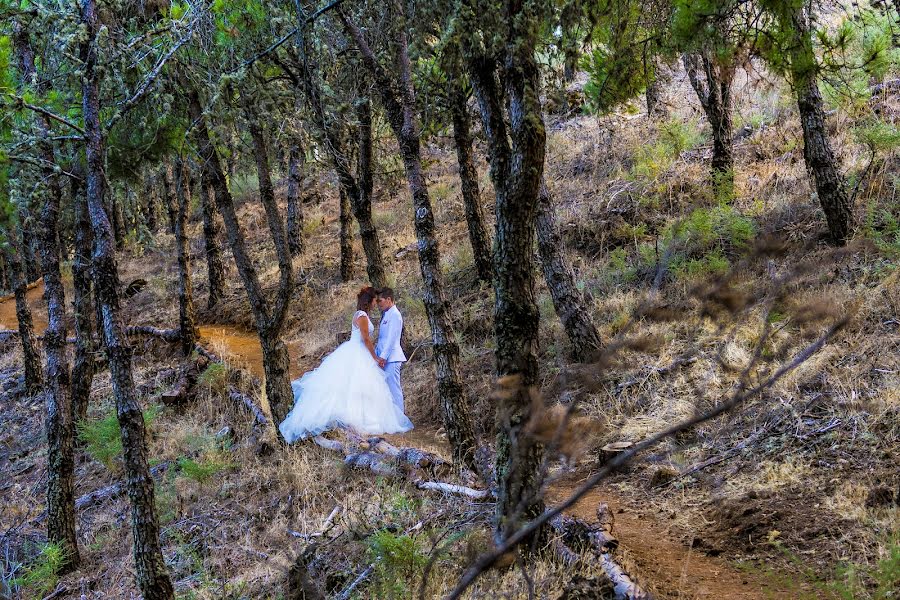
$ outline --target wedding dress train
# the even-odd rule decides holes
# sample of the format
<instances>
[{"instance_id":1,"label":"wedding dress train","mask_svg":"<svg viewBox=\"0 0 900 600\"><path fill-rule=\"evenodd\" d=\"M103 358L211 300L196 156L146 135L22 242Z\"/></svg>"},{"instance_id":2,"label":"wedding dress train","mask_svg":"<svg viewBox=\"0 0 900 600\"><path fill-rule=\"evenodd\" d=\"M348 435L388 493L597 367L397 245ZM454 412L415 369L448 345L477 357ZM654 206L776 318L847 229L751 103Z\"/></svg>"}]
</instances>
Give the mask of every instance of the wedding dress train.
<instances>
[{"instance_id":1,"label":"wedding dress train","mask_svg":"<svg viewBox=\"0 0 900 600\"><path fill-rule=\"evenodd\" d=\"M279 428L286 441L290 443L336 427L348 427L361 434L396 433L411 430L414 426L407 417L394 403L382 369L376 363L364 344L356 320L365 311L357 311L353 317L350 339L340 345L322 361L319 367L306 373L299 379L292 382L295 404ZM368 325L370 338L375 328L370 319Z\"/></svg>"}]
</instances>

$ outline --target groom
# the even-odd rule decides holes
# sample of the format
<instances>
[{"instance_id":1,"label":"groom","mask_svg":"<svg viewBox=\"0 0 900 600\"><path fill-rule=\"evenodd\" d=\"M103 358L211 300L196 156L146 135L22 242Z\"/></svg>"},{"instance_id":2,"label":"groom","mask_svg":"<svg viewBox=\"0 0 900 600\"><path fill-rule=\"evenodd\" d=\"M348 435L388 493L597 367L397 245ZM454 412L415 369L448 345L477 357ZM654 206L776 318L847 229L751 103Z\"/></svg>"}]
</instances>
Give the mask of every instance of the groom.
<instances>
[{"instance_id":1,"label":"groom","mask_svg":"<svg viewBox=\"0 0 900 600\"><path fill-rule=\"evenodd\" d=\"M375 351L379 359L378 363L385 372L385 378L391 392L394 404L401 410L405 412L403 392L401 387L400 374L403 363L407 360L400 343L403 326L403 318L394 303L394 291L388 287L384 287L377 291L378 295L376 301L382 316L380 321L378 338Z\"/></svg>"}]
</instances>

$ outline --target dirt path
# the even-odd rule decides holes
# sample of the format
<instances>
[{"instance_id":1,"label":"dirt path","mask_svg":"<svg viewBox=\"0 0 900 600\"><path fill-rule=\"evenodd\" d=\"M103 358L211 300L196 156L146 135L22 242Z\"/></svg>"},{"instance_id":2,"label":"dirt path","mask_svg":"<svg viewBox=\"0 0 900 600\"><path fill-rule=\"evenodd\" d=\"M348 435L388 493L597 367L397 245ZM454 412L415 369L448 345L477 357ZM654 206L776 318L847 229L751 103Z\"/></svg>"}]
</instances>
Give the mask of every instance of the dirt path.
<instances>
[{"instance_id":1,"label":"dirt path","mask_svg":"<svg viewBox=\"0 0 900 600\"><path fill-rule=\"evenodd\" d=\"M46 306L43 299L44 286L41 279L28 286L26 294L27 303L31 309L35 335L42 335L47 326L47 319ZM8 295L0 298L0 330L18 330L18 324L16 314L15 300L13 295Z\"/></svg>"}]
</instances>

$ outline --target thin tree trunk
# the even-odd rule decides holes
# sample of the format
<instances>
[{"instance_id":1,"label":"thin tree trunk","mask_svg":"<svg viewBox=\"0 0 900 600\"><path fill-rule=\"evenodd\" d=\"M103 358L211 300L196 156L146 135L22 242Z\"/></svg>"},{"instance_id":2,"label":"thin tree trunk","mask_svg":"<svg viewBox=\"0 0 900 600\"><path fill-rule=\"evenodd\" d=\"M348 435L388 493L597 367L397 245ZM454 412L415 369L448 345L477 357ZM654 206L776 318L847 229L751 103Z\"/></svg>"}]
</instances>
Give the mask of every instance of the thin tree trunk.
<instances>
[{"instance_id":1,"label":"thin tree trunk","mask_svg":"<svg viewBox=\"0 0 900 600\"><path fill-rule=\"evenodd\" d=\"M86 197L83 187L77 179L73 179L71 184L75 221L75 250L72 268L74 299L75 356L72 374L72 400L75 423L86 420L91 386L94 372L93 354L94 348L92 318L92 280L90 269L92 237Z\"/></svg>"},{"instance_id":2,"label":"thin tree trunk","mask_svg":"<svg viewBox=\"0 0 900 600\"><path fill-rule=\"evenodd\" d=\"M734 69L728 65L715 63L707 51L699 54L685 54L683 60L689 79L697 95L711 128L713 137L712 182L717 198L729 200L733 197L734 175L734 166L732 136L732 118L731 87Z\"/></svg>"},{"instance_id":3,"label":"thin tree trunk","mask_svg":"<svg viewBox=\"0 0 900 600\"><path fill-rule=\"evenodd\" d=\"M179 324L181 344L184 356L190 356L196 344L198 335L195 324L195 320L192 287L190 276L190 262L186 231L188 208L190 204L190 195L188 166L183 160L179 159L176 169L176 183L178 207L176 212L175 233L177 254L178 272Z\"/></svg>"},{"instance_id":4,"label":"thin tree trunk","mask_svg":"<svg viewBox=\"0 0 900 600\"><path fill-rule=\"evenodd\" d=\"M481 112L484 132L488 140L496 202L496 223L494 257L495 328L497 372L499 376L515 376L520 389L510 394L504 406L498 407L498 432L496 448L496 475L499 484L495 535L502 540L543 510L539 470L544 448L522 431L531 416L532 395L530 391L537 383L538 371L537 357L539 312L536 303L533 253L539 190L542 178L546 136L539 103L538 70L534 58L534 36L517 28L527 24L526 14L511 17L504 71L510 130L508 135L503 111L503 97L494 61L475 52L469 51L469 69Z\"/></svg>"},{"instance_id":5,"label":"thin tree trunk","mask_svg":"<svg viewBox=\"0 0 900 600\"><path fill-rule=\"evenodd\" d=\"M539 255L544 278L552 297L556 313L560 319L573 347L573 355L577 360L588 361L601 346L601 337L590 316L584 295L578 290L575 275L564 255L564 244L557 225L553 199L546 185L542 183L539 196L536 223Z\"/></svg>"},{"instance_id":6,"label":"thin tree trunk","mask_svg":"<svg viewBox=\"0 0 900 600\"><path fill-rule=\"evenodd\" d=\"M472 150L473 141L470 129L470 121L465 94L458 77L450 77L450 88L448 92L449 105L453 126L453 132L466 218L476 271L479 280L487 282L492 280L492 266L491 241L485 225L486 220L481 202L477 171Z\"/></svg>"},{"instance_id":7,"label":"thin tree trunk","mask_svg":"<svg viewBox=\"0 0 900 600\"><path fill-rule=\"evenodd\" d=\"M350 281L353 277L353 258L352 231L352 216L350 202L348 195L343 187L340 187L339 194L339 200L340 204L339 211L340 233L339 232L340 250L340 273L342 281Z\"/></svg>"},{"instance_id":8,"label":"thin tree trunk","mask_svg":"<svg viewBox=\"0 0 900 600\"><path fill-rule=\"evenodd\" d=\"M211 180L204 170L201 174L201 183L200 188L203 222L203 228L209 290L207 308L212 310L224 296L225 282L225 270L220 243L222 226L217 217L215 209L215 195Z\"/></svg>"},{"instance_id":9,"label":"thin tree trunk","mask_svg":"<svg viewBox=\"0 0 900 600\"><path fill-rule=\"evenodd\" d=\"M302 181L301 164L303 153L298 141L290 143L288 163L287 210L287 234L290 253L294 257L299 256L303 251L304 240L302 236L304 217L299 195Z\"/></svg>"},{"instance_id":10,"label":"thin tree trunk","mask_svg":"<svg viewBox=\"0 0 900 600\"><path fill-rule=\"evenodd\" d=\"M110 191L113 222L113 226L116 250L120 250L124 249L126 233L123 210L122 203L116 191L111 189Z\"/></svg>"},{"instance_id":11,"label":"thin tree trunk","mask_svg":"<svg viewBox=\"0 0 900 600\"><path fill-rule=\"evenodd\" d=\"M86 30L81 43L83 108L85 135L87 202L94 238L93 265L94 279L102 313L101 325L109 363L113 391L121 433L128 495L132 506L132 520L134 561L138 585L145 600L169 600L174 598L172 583L168 575L159 540L159 527L155 510L154 483L149 471L143 415L136 397L132 368L132 349L128 346L119 301L118 276L110 221L104 209L105 178L104 171L104 136L100 123L100 104L98 62L96 39L99 27L96 0L84 0L81 9L82 23Z\"/></svg>"},{"instance_id":12,"label":"thin tree trunk","mask_svg":"<svg viewBox=\"0 0 900 600\"><path fill-rule=\"evenodd\" d=\"M145 206L147 227L150 233L156 232L158 224L157 221L157 208L156 185L151 171L147 170L145 174L143 186L144 186L143 193L146 199Z\"/></svg>"},{"instance_id":13,"label":"thin tree trunk","mask_svg":"<svg viewBox=\"0 0 900 600\"><path fill-rule=\"evenodd\" d=\"M813 48L809 21L810 17L804 7L786 8L790 22L784 24L794 33L790 51L791 70L804 139L804 157L808 171L812 176L827 223L832 243L844 246L851 236L854 228L853 206L847 191L845 179L841 173L827 133L822 99L819 91L816 70L817 64Z\"/></svg>"},{"instance_id":14,"label":"thin tree trunk","mask_svg":"<svg viewBox=\"0 0 900 600\"><path fill-rule=\"evenodd\" d=\"M255 268L247 252L245 238L239 224L234 204L219 157L210 140L199 97L193 90L188 97L191 119L197 124L195 129L205 177L213 188L218 206L224 221L234 259L249 299L262 349L265 374L265 388L272 415L276 423L283 420L294 402L288 374L289 360L287 350L280 336L287 310L293 285L293 271L285 232L272 189L268 168L268 159L258 126L251 121L250 133L253 138L260 185L260 193L278 257L280 275L279 286L274 307L270 307L262 291Z\"/></svg>"},{"instance_id":15,"label":"thin tree trunk","mask_svg":"<svg viewBox=\"0 0 900 600\"><path fill-rule=\"evenodd\" d=\"M354 215L359 226L360 235L363 247L367 260L367 273L371 284L377 288L387 285L384 263L378 235L372 220L372 205L373 185L372 162L372 122L371 107L368 98L363 98L356 102L356 113L359 124L359 150L357 175L358 179L358 195L352 199Z\"/></svg>"},{"instance_id":16,"label":"thin tree trunk","mask_svg":"<svg viewBox=\"0 0 900 600\"><path fill-rule=\"evenodd\" d=\"M76 532L74 477L74 426L70 390L70 374L66 353L67 332L66 327L65 298L60 266L60 252L58 230L62 191L59 179L50 165L56 164L54 149L50 140L52 129L48 116L41 115L36 119L40 136L38 148L44 164L41 168L42 183L47 186L41 205L39 243L41 268L44 284L44 298L48 308L48 326L44 332L47 384L45 391L46 409L45 426L48 444L47 463L47 487L48 541L60 545L63 555L60 572L68 572L78 567L80 560ZM16 46L19 57L23 82L37 81L35 59L28 32L24 28L16 27Z\"/></svg>"},{"instance_id":17,"label":"thin tree trunk","mask_svg":"<svg viewBox=\"0 0 900 600\"><path fill-rule=\"evenodd\" d=\"M424 286L423 299L432 333L433 353L444 426L453 450L454 462L472 465L474 461L475 440L467 402L461 384L459 372L459 348L451 320L450 305L444 293L438 244L435 235L434 217L421 163L419 126L416 117L415 101L405 28L400 27L395 41L399 68L399 88L378 61L359 29L344 13L339 13L345 30L361 52L363 63L373 76L390 124L398 143L413 201L414 219L420 268Z\"/></svg>"},{"instance_id":18,"label":"thin tree trunk","mask_svg":"<svg viewBox=\"0 0 900 600\"><path fill-rule=\"evenodd\" d=\"M169 226L169 232L174 235L175 231L175 223L177 216L177 202L174 181L174 167L171 159L166 158L164 162L164 167L162 172L163 192L163 200L167 211Z\"/></svg>"},{"instance_id":19,"label":"thin tree trunk","mask_svg":"<svg viewBox=\"0 0 900 600\"><path fill-rule=\"evenodd\" d=\"M39 264L37 257L39 254L38 243L38 239L34 231L34 220L29 209L27 207L20 211L22 217L20 221L22 228L22 240L19 246L25 271L26 283L30 283L36 281L41 275Z\"/></svg>"},{"instance_id":20,"label":"thin tree trunk","mask_svg":"<svg viewBox=\"0 0 900 600\"><path fill-rule=\"evenodd\" d=\"M16 314L20 341L22 345L26 393L32 395L40 392L43 388L43 373L40 354L36 342L32 317L27 301L27 284L23 272L19 249L21 243L16 239L16 235L12 228L6 225L6 234L5 258L15 299Z\"/></svg>"}]
</instances>

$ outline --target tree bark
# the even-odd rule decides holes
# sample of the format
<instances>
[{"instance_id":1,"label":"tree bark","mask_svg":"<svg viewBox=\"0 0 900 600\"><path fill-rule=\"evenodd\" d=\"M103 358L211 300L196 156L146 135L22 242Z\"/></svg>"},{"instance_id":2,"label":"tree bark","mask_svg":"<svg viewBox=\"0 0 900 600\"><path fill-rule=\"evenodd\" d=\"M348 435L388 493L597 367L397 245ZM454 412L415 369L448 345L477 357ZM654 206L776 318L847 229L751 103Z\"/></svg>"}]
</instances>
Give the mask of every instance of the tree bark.
<instances>
[{"instance_id":1,"label":"tree bark","mask_svg":"<svg viewBox=\"0 0 900 600\"><path fill-rule=\"evenodd\" d=\"M492 266L491 241L485 225L486 220L481 202L477 171L472 150L473 140L470 130L470 119L466 101L466 95L460 83L460 76L450 77L448 94L449 104L453 127L453 133L459 170L459 174L467 224L478 279L487 282L492 280Z\"/></svg>"},{"instance_id":2,"label":"tree bark","mask_svg":"<svg viewBox=\"0 0 900 600\"><path fill-rule=\"evenodd\" d=\"M72 270L74 297L75 356L72 374L72 400L75 423L86 420L94 368L93 354L94 348L92 318L92 279L90 269L92 238L86 196L79 180L73 179L71 184L75 226L75 249Z\"/></svg>"},{"instance_id":3,"label":"tree bark","mask_svg":"<svg viewBox=\"0 0 900 600\"><path fill-rule=\"evenodd\" d=\"M838 162L828 137L822 100L818 86L816 57L813 49L809 15L803 6L785 5L784 25L794 36L789 50L790 66L804 138L804 157L807 168L814 181L821 206L825 215L832 243L843 246L852 235L854 224L852 201L848 194L845 180L839 169Z\"/></svg>"},{"instance_id":4,"label":"tree bark","mask_svg":"<svg viewBox=\"0 0 900 600\"><path fill-rule=\"evenodd\" d=\"M78 567L80 560L76 532L74 477L74 425L70 389L70 374L66 352L67 331L66 327L65 298L60 266L60 252L58 232L62 193L61 184L51 165L57 164L51 139L52 129L49 117L40 114L36 119L40 137L38 148L44 165L41 169L42 184L46 186L39 217L40 223L39 247L41 268L48 314L48 325L44 333L47 384L45 388L46 413L45 424L48 445L47 464L48 541L60 545L63 556L61 572L68 572ZM24 28L16 27L16 48L19 55L23 84L38 80L29 34Z\"/></svg>"},{"instance_id":5,"label":"tree bark","mask_svg":"<svg viewBox=\"0 0 900 600\"><path fill-rule=\"evenodd\" d=\"M423 300L432 333L433 353L444 426L453 451L453 460L458 464L472 464L476 445L468 406L461 383L459 372L459 348L453 328L449 303L444 293L438 244L435 235L434 217L421 163L419 126L417 120L406 34L403 26L397 27L397 37L394 41L399 69L399 87L378 61L359 29L342 11L340 17L345 30L361 52L363 63L373 77L390 125L397 140L413 202L415 227L420 268L424 286Z\"/></svg>"},{"instance_id":6,"label":"tree bark","mask_svg":"<svg viewBox=\"0 0 900 600\"><path fill-rule=\"evenodd\" d=\"M144 205L147 227L151 233L156 232L158 224L157 221L157 207L156 186L152 172L148 169L145 174L143 184L146 201Z\"/></svg>"},{"instance_id":7,"label":"tree bark","mask_svg":"<svg viewBox=\"0 0 900 600\"><path fill-rule=\"evenodd\" d=\"M81 6L81 21L86 30L80 49L83 64L82 88L85 137L87 201L94 239L93 263L94 279L102 313L101 322L120 427L128 492L132 508L132 519L134 559L138 585L145 600L169 600L174 598L173 587L167 572L159 541L159 528L155 509L154 484L149 470L143 416L136 397L132 369L132 350L127 344L118 296L118 276L110 221L104 209L105 178L104 171L104 136L100 122L100 102L97 45L96 40L99 27L96 0L85 0Z\"/></svg>"},{"instance_id":8,"label":"tree bark","mask_svg":"<svg viewBox=\"0 0 900 600\"><path fill-rule=\"evenodd\" d=\"M587 361L599 350L601 343L600 335L590 316L585 297L578 289L574 272L564 256L564 244L557 225L552 196L545 183L542 182L539 195L536 222L539 255L544 278L552 297L556 313L560 319L573 347L573 354L576 360Z\"/></svg>"},{"instance_id":9,"label":"tree bark","mask_svg":"<svg viewBox=\"0 0 900 600\"><path fill-rule=\"evenodd\" d=\"M43 388L43 371L41 365L41 357L36 342L32 317L27 301L27 283L24 276L19 249L21 245L12 227L6 224L6 235L5 258L14 295L19 336L22 346L26 393L32 395L40 392Z\"/></svg>"},{"instance_id":10,"label":"tree bark","mask_svg":"<svg viewBox=\"0 0 900 600\"><path fill-rule=\"evenodd\" d=\"M530 520L542 512L539 469L544 447L522 432L531 415L532 388L537 384L538 370L537 358L539 313L535 293L534 261L535 224L545 151L545 130L539 102L539 73L534 57L534 33L527 30L528 14L510 15L504 71L510 130L508 134L503 113L504 101L494 61L473 49L467 50L470 74L482 115L483 129L488 140L496 202L496 224L494 254L495 327L497 373L499 377L512 376L516 386L498 409L498 432L496 448L496 472L499 485L495 536L502 540L518 528L522 521Z\"/></svg>"},{"instance_id":11,"label":"tree bark","mask_svg":"<svg viewBox=\"0 0 900 600\"><path fill-rule=\"evenodd\" d=\"M123 210L122 203L115 190L110 189L111 203L115 244L117 250L121 250L124 248L126 233Z\"/></svg>"},{"instance_id":12,"label":"tree bark","mask_svg":"<svg viewBox=\"0 0 900 600\"><path fill-rule=\"evenodd\" d=\"M175 222L177 218L177 202L174 181L174 166L171 158L165 159L162 173L163 189L163 198L168 217L169 227L169 232L174 235L175 233Z\"/></svg>"},{"instance_id":13,"label":"tree bark","mask_svg":"<svg viewBox=\"0 0 900 600\"><path fill-rule=\"evenodd\" d=\"M225 284L225 268L220 243L222 226L217 217L215 209L215 193L210 179L203 170L201 174L201 182L200 189L203 223L203 227L209 291L208 295L207 308L212 310L224 296Z\"/></svg>"},{"instance_id":14,"label":"tree bark","mask_svg":"<svg viewBox=\"0 0 900 600\"><path fill-rule=\"evenodd\" d=\"M195 321L192 286L190 275L190 261L188 249L186 230L188 208L190 204L189 174L187 165L183 160L179 159L176 169L176 185L178 206L176 213L175 230L178 270L179 325L182 352L185 357L190 356L194 349L198 336Z\"/></svg>"},{"instance_id":15,"label":"tree bark","mask_svg":"<svg viewBox=\"0 0 900 600\"><path fill-rule=\"evenodd\" d=\"M363 247L367 260L367 273L371 285L377 288L383 287L387 282L383 258L377 231L372 221L372 205L373 185L372 162L372 118L370 104L368 98L363 98L356 102L355 108L359 126L359 149L357 174L358 182L357 196L352 199L354 216L358 224Z\"/></svg>"},{"instance_id":16,"label":"tree bark","mask_svg":"<svg viewBox=\"0 0 900 600\"><path fill-rule=\"evenodd\" d=\"M38 243L38 239L34 231L34 221L29 208L25 207L19 211L21 216L20 222L22 227L22 239L19 247L22 257L22 262L24 269L27 284L36 281L41 275L39 263L37 257L39 254Z\"/></svg>"},{"instance_id":17,"label":"tree bark","mask_svg":"<svg viewBox=\"0 0 900 600\"><path fill-rule=\"evenodd\" d=\"M340 204L339 211L340 231L339 235L340 247L340 272L341 280L346 282L353 278L353 257L352 234L352 217L349 197L343 186L339 189L339 200Z\"/></svg>"},{"instance_id":18,"label":"tree bark","mask_svg":"<svg viewBox=\"0 0 900 600\"><path fill-rule=\"evenodd\" d=\"M303 153L298 141L290 143L288 163L287 210L287 234L290 253L294 257L299 256L303 251L304 241L302 235L304 219L303 211L300 202L300 189L302 181L301 163L303 159Z\"/></svg>"},{"instance_id":19,"label":"tree bark","mask_svg":"<svg viewBox=\"0 0 900 600\"><path fill-rule=\"evenodd\" d=\"M718 199L730 200L734 193L734 164L732 138L732 114L731 91L734 69L729 65L717 63L711 58L708 51L697 54L685 54L683 60L690 82L696 93L712 130L713 140L712 181L715 194Z\"/></svg>"},{"instance_id":20,"label":"tree bark","mask_svg":"<svg viewBox=\"0 0 900 600\"><path fill-rule=\"evenodd\" d=\"M273 417L277 423L283 420L294 402L288 375L289 360L286 347L280 337L288 307L293 284L293 274L285 232L271 186L267 156L258 126L252 123L251 128L260 182L260 193L278 256L280 276L278 290L274 306L270 307L263 293L256 270L247 251L245 238L238 221L233 199L227 185L227 180L217 153L211 142L197 91L191 91L188 96L191 119L196 123L195 130L203 166L203 175L214 191L219 210L222 215L234 259L249 299L262 349L265 374L265 389Z\"/></svg>"}]
</instances>

